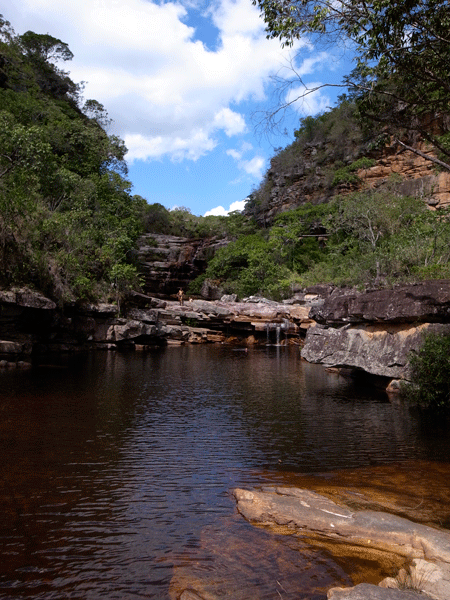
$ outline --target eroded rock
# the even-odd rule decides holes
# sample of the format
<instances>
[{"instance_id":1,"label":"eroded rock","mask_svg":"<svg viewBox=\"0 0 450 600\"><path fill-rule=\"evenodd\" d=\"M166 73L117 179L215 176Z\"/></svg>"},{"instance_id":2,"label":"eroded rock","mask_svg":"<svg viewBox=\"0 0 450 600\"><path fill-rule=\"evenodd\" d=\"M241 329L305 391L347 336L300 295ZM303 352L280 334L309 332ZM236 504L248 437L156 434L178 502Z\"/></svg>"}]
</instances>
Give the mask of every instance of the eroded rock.
<instances>
[{"instance_id":1,"label":"eroded rock","mask_svg":"<svg viewBox=\"0 0 450 600\"><path fill-rule=\"evenodd\" d=\"M420 323L429 322L450 323L450 281L444 280L442 281L429 281L413 285L408 285L390 289L377 290L360 293L350 290L343 290L335 289L324 301L321 305L313 306L309 316L319 323L336 324L378 322L389 323Z\"/></svg>"},{"instance_id":2,"label":"eroded rock","mask_svg":"<svg viewBox=\"0 0 450 600\"><path fill-rule=\"evenodd\" d=\"M302 350L302 358L313 363L320 363L327 367L348 367L363 370L369 374L398 379L408 379L409 369L408 365L410 352L418 350L422 344L424 331L450 334L450 324L425 323L420 325L404 324L366 324L350 325L339 327L328 327L321 325L309 328L305 340L305 344Z\"/></svg>"},{"instance_id":3,"label":"eroded rock","mask_svg":"<svg viewBox=\"0 0 450 600\"><path fill-rule=\"evenodd\" d=\"M260 491L236 489L234 494L239 512L250 521L265 524L286 525L296 531L337 539L354 544L391 551L409 558L421 558L450 562L450 535L446 532L387 513L368 510L354 512L317 493L302 489L275 487Z\"/></svg>"},{"instance_id":4,"label":"eroded rock","mask_svg":"<svg viewBox=\"0 0 450 600\"><path fill-rule=\"evenodd\" d=\"M328 600L419 600L422 598L425 600L430 597L413 590L398 590L382 588L376 585L366 584L362 583L352 588L334 588L329 591L327 596Z\"/></svg>"}]
</instances>

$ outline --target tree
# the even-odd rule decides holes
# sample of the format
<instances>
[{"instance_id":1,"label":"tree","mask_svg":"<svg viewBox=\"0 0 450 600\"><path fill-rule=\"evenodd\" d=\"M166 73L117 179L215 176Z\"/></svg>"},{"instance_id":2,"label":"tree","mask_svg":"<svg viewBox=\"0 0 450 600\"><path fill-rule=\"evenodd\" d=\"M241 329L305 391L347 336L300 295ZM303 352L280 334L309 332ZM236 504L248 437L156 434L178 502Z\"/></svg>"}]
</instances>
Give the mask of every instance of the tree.
<instances>
[{"instance_id":1,"label":"tree","mask_svg":"<svg viewBox=\"0 0 450 600\"><path fill-rule=\"evenodd\" d=\"M356 49L357 67L344 81L358 102L362 114L372 121L387 125L399 143L412 151L418 151L401 139L406 133L419 134L441 153L440 166L450 170L449 98L450 84L449 72L450 56L450 13L448 0L404 0L400 1L382 0L363 1L351 0L252 0L260 7L269 37L280 39L283 45L291 45L294 40L306 35L327 43L346 40ZM308 89L303 95L312 92Z\"/></svg>"},{"instance_id":2,"label":"tree","mask_svg":"<svg viewBox=\"0 0 450 600\"><path fill-rule=\"evenodd\" d=\"M422 407L436 411L441 411L448 408L450 404L450 381L448 375L450 367L450 336L431 333L426 333L423 338L423 342L417 353L412 353L410 357L411 376L412 386L408 386L405 391L413 397Z\"/></svg>"},{"instance_id":3,"label":"tree","mask_svg":"<svg viewBox=\"0 0 450 600\"><path fill-rule=\"evenodd\" d=\"M47 34L38 34L32 31L28 31L18 38L25 54L29 57L38 58L44 61L59 61L57 60L67 61L72 60L74 55L70 50L67 44L56 38Z\"/></svg>"}]
</instances>

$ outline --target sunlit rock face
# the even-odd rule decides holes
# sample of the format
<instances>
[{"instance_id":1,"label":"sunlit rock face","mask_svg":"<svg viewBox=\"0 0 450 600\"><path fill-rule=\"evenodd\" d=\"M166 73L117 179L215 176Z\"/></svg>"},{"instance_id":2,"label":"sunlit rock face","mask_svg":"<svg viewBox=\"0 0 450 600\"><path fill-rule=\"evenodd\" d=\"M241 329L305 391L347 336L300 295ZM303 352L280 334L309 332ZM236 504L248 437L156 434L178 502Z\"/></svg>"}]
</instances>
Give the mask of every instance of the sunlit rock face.
<instances>
[{"instance_id":1,"label":"sunlit rock face","mask_svg":"<svg viewBox=\"0 0 450 600\"><path fill-rule=\"evenodd\" d=\"M450 334L450 281L431 281L415 285L404 286L388 290L379 290L361 293L350 290L335 290L325 298L323 303L312 307L309 316L319 325L308 330L301 356L310 362L321 363L328 367L341 367L358 369L374 375L398 379L409 379L409 354L420 349L424 332Z\"/></svg>"},{"instance_id":2,"label":"sunlit rock face","mask_svg":"<svg viewBox=\"0 0 450 600\"><path fill-rule=\"evenodd\" d=\"M206 239L190 239L176 236L157 234L146 234L139 239L138 259L141 271L144 278L144 292L149 295L170 296L176 294L180 288L186 290L190 282L205 271L207 262L214 254L216 250L226 244L228 240Z\"/></svg>"}]
</instances>

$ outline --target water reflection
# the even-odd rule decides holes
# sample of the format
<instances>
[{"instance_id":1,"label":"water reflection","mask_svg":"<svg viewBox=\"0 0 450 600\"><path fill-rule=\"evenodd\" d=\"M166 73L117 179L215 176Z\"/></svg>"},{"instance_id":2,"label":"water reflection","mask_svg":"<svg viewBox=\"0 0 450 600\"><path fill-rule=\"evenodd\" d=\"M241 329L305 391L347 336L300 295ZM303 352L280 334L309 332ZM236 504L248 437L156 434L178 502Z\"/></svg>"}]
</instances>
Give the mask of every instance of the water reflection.
<instances>
[{"instance_id":1,"label":"water reflection","mask_svg":"<svg viewBox=\"0 0 450 600\"><path fill-rule=\"evenodd\" d=\"M0 544L0 598L70 598L91 599L174 598L187 575L219 580L215 594L244 592L253 599L278 597L272 583L277 580L297 598L325 598L325 589L334 583L347 584L350 578L329 554L252 529L237 516L229 491L234 487L252 486L293 476L359 468L372 469L420 459L447 460L448 440L445 433L432 439L421 430L419 420L404 407L391 405L382 393L301 362L297 349L275 348L240 353L221 347L176 347L145 354L103 354L75 357L56 368L43 367L24 372L0 373L0 449L2 458ZM300 552L303 576L295 578ZM252 565L251 577L246 578L244 564Z\"/></svg>"}]
</instances>

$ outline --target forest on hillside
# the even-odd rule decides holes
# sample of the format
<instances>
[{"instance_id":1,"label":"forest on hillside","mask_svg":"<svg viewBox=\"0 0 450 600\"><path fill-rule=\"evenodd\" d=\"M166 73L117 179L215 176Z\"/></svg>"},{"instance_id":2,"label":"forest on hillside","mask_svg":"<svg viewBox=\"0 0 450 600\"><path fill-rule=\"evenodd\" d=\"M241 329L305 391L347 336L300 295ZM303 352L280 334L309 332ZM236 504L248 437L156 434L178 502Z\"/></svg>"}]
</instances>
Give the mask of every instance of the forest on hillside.
<instances>
[{"instance_id":1,"label":"forest on hillside","mask_svg":"<svg viewBox=\"0 0 450 600\"><path fill-rule=\"evenodd\" d=\"M396 282L450 277L450 216L447 210L430 211L424 202L398 194L395 179L374 190L364 189L357 173L374 164L373 151L390 139L410 149L419 138L431 145L436 169L449 169L450 144L448 99L450 52L447 2L346 2L347 14L333 14L337 3L301 2L304 9L294 24L283 13L285 2L259 1L270 35L278 36L285 44L306 30L314 36L326 35L329 29L354 39L359 46L358 67L348 80L348 92L327 112L300 120L293 143L277 152L271 162L271 170L302 166L305 149L316 149L310 173L320 168L322 186L327 190L327 201L317 204L303 203L268 220L264 217L271 206L271 183L267 176L249 195L245 211L225 217L196 217L185 207L172 211L134 194L127 176L124 141L108 133L109 119L106 109L97 100L83 98L83 85L74 83L60 65L73 57L68 45L57 38L29 31L17 36L9 22L0 17L0 287L25 286L35 287L61 304L78 301L118 301L122 295L141 286L136 242L143 233L163 233L185 237L226 239L229 243L212 257L204 274L191 284L190 293L198 293L205 278L240 297L258 293L275 299L288 296L294 287L323 283L340 285L389 286ZM415 75L425 62L428 70L421 78ZM313 7L323 4L320 15ZM403 48L395 46L403 38Z\"/></svg>"}]
</instances>

